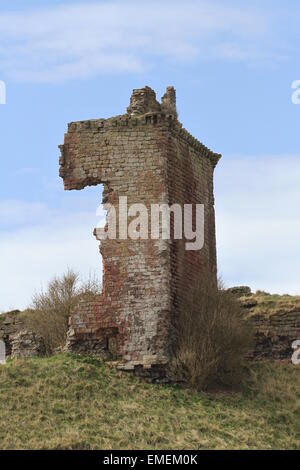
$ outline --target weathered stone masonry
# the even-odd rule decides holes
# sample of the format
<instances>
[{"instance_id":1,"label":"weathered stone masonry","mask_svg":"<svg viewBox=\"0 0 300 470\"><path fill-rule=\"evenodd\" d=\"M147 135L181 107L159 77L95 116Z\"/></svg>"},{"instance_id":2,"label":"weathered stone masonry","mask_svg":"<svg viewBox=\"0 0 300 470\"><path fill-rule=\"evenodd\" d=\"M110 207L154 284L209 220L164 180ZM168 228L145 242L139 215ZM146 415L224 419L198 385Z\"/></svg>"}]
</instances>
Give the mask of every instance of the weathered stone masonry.
<instances>
[{"instance_id":1,"label":"weathered stone masonry","mask_svg":"<svg viewBox=\"0 0 300 470\"><path fill-rule=\"evenodd\" d=\"M66 190L80 190L86 186L104 184L103 203L109 203L118 208L119 196L127 196L128 204L143 203L149 210L152 203L183 204L201 203L205 205L205 244L201 251L185 251L185 240L101 240L100 250L103 258L103 292L95 302L83 301L71 317L68 338L68 348L74 351L110 355L120 359L128 369L140 365L146 368L167 362L169 353L172 321L187 290L205 271L216 275L216 253L213 178L214 169L220 157L208 149L186 131L177 119L175 89L169 86L160 104L154 92L150 87L134 90L126 114L108 119L97 119L69 124L64 143L61 147L60 172Z\"/></svg>"}]
</instances>

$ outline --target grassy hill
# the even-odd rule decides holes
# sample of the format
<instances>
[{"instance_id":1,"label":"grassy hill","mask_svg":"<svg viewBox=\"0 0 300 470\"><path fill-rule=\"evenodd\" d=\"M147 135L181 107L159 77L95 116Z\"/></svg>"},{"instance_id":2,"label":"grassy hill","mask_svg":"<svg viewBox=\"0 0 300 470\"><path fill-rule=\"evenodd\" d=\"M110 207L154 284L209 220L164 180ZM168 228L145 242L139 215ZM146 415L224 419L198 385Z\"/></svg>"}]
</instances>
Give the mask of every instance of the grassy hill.
<instances>
[{"instance_id":1,"label":"grassy hill","mask_svg":"<svg viewBox=\"0 0 300 470\"><path fill-rule=\"evenodd\" d=\"M225 449L300 448L300 380L299 367L280 363L251 365L251 376L239 392L197 393L175 386L150 384L114 369L94 358L62 354L51 357L26 360L13 360L0 367L0 449L149 449Z\"/></svg>"},{"instance_id":2,"label":"grassy hill","mask_svg":"<svg viewBox=\"0 0 300 470\"><path fill-rule=\"evenodd\" d=\"M300 296L293 296L286 294L287 295L270 294L263 291L258 291L250 295L242 295L240 298L242 305L248 309L250 316L258 315L263 317L268 318L272 317L273 315L290 313L293 312L300 312Z\"/></svg>"}]
</instances>

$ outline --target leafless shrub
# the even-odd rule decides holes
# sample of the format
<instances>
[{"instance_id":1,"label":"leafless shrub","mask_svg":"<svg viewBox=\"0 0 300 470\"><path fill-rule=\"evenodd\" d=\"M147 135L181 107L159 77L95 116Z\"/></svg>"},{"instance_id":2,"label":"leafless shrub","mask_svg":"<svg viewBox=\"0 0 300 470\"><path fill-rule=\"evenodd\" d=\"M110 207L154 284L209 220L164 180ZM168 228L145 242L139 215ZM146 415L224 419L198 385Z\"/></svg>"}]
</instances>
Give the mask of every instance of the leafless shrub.
<instances>
[{"instance_id":1,"label":"leafless shrub","mask_svg":"<svg viewBox=\"0 0 300 470\"><path fill-rule=\"evenodd\" d=\"M173 379L183 382L195 389L204 389L214 385L236 385L241 382L244 369L243 365L246 352L251 348L253 337L252 328L244 316L237 300L221 286L217 289L215 281L208 278L202 280L199 284L188 292L175 325L175 344L173 357L170 367L170 374Z\"/></svg>"},{"instance_id":2,"label":"leafless shrub","mask_svg":"<svg viewBox=\"0 0 300 470\"><path fill-rule=\"evenodd\" d=\"M34 295L31 308L24 312L23 317L24 322L28 329L42 336L45 342L47 354L51 354L55 349L64 345L66 338L69 317L81 298L85 297L92 299L100 293L100 284L95 277L90 277L86 282L81 282L78 274L72 270L69 270L60 277L53 278L49 283L47 289Z\"/></svg>"}]
</instances>

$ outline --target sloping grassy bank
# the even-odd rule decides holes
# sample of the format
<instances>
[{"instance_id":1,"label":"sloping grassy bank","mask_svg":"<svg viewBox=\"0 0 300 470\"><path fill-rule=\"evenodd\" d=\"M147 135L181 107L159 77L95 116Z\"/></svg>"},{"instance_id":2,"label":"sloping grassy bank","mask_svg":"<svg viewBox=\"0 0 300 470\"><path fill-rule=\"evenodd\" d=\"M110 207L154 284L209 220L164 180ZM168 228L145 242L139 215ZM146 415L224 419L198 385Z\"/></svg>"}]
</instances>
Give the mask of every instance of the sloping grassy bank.
<instances>
[{"instance_id":1,"label":"sloping grassy bank","mask_svg":"<svg viewBox=\"0 0 300 470\"><path fill-rule=\"evenodd\" d=\"M197 393L174 386L150 384L114 369L93 358L62 354L53 357L10 361L0 368L0 449L212 449L263 449L267 448L294 449L300 446L300 367L280 363L251 365L251 376L240 392L212 393Z\"/></svg>"}]
</instances>

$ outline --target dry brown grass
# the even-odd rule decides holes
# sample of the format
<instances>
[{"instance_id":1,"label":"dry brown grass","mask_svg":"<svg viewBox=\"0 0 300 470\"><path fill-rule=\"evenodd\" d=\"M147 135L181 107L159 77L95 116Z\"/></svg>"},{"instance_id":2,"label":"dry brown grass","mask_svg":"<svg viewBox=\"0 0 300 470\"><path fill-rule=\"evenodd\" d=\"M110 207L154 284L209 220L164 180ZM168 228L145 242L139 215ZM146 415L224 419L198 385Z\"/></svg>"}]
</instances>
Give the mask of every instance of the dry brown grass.
<instances>
[{"instance_id":1,"label":"dry brown grass","mask_svg":"<svg viewBox=\"0 0 300 470\"><path fill-rule=\"evenodd\" d=\"M189 292L181 309L181 313L175 324L175 342L174 355L170 368L170 375L176 380L183 382L196 389L204 389L213 385L220 385L237 386L241 381L243 376L245 355L252 345L253 339L253 330L242 312L239 302L229 293L223 289L217 289L211 279L205 279Z\"/></svg>"},{"instance_id":2,"label":"dry brown grass","mask_svg":"<svg viewBox=\"0 0 300 470\"><path fill-rule=\"evenodd\" d=\"M249 299L256 302L256 304L253 308L249 309L250 316L257 315L263 316L267 318L273 315L277 314L281 314L293 312L300 312L300 296L283 295L269 294L263 291L257 291L256 293L251 295L251 297L247 296L242 296L240 299L243 304L249 302Z\"/></svg>"}]
</instances>

